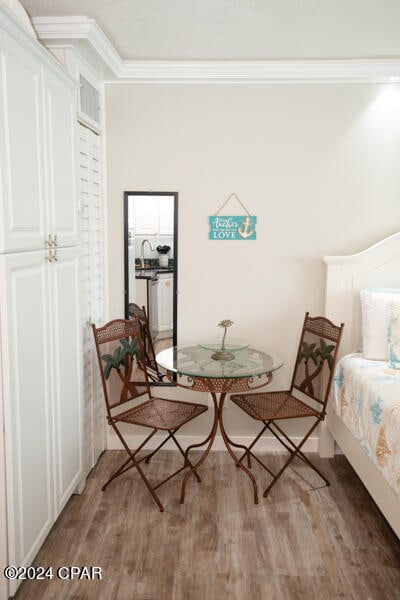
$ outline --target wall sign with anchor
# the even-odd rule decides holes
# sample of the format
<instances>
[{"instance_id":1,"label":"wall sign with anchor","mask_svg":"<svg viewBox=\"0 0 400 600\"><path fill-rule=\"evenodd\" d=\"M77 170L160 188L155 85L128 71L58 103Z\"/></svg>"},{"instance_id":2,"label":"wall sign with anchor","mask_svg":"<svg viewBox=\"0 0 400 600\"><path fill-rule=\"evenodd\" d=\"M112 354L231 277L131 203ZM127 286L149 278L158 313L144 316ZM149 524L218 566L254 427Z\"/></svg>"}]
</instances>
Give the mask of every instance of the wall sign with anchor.
<instances>
[{"instance_id":1,"label":"wall sign with anchor","mask_svg":"<svg viewBox=\"0 0 400 600\"><path fill-rule=\"evenodd\" d=\"M210 227L209 236L210 240L256 240L256 228L257 216L252 216L236 194L232 192L219 209L214 215L209 217L209 223ZM241 216L235 215L221 215L219 214L224 207L234 196L246 214Z\"/></svg>"}]
</instances>

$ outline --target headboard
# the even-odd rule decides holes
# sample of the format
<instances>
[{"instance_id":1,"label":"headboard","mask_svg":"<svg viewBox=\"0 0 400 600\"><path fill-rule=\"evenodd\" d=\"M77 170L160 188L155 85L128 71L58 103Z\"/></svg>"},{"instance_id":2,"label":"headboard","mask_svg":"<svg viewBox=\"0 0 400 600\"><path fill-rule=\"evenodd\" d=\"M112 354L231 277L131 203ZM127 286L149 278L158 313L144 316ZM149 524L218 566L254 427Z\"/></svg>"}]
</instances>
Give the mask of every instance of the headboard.
<instances>
[{"instance_id":1,"label":"headboard","mask_svg":"<svg viewBox=\"0 0 400 600\"><path fill-rule=\"evenodd\" d=\"M337 324L344 322L345 324L340 351L340 356L361 350L361 318L359 290L368 287L375 287L400 288L400 232L385 239L360 253L346 256L324 256L323 260L327 266L325 306L325 316Z\"/></svg>"}]
</instances>

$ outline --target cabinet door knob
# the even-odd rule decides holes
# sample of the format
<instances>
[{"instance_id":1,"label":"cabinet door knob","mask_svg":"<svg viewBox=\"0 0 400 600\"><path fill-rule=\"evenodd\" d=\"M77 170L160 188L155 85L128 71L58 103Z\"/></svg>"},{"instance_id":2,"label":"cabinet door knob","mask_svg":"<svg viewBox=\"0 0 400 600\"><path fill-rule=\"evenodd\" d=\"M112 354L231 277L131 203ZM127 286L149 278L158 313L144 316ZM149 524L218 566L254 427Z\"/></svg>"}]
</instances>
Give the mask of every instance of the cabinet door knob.
<instances>
[{"instance_id":1,"label":"cabinet door knob","mask_svg":"<svg viewBox=\"0 0 400 600\"><path fill-rule=\"evenodd\" d=\"M56 262L59 260L57 254L57 250L49 249L47 256L45 257L48 262Z\"/></svg>"},{"instance_id":2,"label":"cabinet door knob","mask_svg":"<svg viewBox=\"0 0 400 600\"><path fill-rule=\"evenodd\" d=\"M52 234L48 234L48 236L46 240L45 241L45 245L49 247L58 247L59 242L58 241L58 237L56 233L54 236Z\"/></svg>"}]
</instances>

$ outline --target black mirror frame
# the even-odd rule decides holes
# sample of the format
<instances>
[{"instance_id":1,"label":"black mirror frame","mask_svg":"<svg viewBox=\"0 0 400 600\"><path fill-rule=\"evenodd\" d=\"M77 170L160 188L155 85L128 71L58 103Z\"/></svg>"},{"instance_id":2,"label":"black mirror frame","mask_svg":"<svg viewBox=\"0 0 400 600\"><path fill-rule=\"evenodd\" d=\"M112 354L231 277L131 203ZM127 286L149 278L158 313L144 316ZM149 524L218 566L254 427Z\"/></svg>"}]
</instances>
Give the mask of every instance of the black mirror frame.
<instances>
[{"instance_id":1,"label":"black mirror frame","mask_svg":"<svg viewBox=\"0 0 400 600\"><path fill-rule=\"evenodd\" d=\"M129 252L128 245L128 212L129 196L174 196L174 220L173 253L174 260L173 267L173 296L174 300L173 305L173 346L177 346L177 324L178 296L177 292L178 270L178 192L138 191L126 191L124 194L124 297L124 306L125 318L128 319L129 315L128 309L129 305L129 278L128 267L129 263L128 256Z\"/></svg>"}]
</instances>

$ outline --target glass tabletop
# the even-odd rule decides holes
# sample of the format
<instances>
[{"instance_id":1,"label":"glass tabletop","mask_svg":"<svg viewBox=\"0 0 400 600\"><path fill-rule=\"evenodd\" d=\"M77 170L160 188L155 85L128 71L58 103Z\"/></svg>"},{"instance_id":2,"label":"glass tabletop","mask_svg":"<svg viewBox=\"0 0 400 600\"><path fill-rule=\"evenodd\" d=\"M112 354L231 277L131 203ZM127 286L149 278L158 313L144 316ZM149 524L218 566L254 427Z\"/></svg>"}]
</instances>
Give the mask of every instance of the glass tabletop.
<instances>
[{"instance_id":1,"label":"glass tabletop","mask_svg":"<svg viewBox=\"0 0 400 600\"><path fill-rule=\"evenodd\" d=\"M177 346L166 349L157 354L156 359L159 365L167 370L186 376L209 378L241 378L261 375L273 372L282 366L283 360L279 354L269 349L249 347L234 352L234 359L227 361L215 360L211 357L214 351L198 346Z\"/></svg>"}]
</instances>

